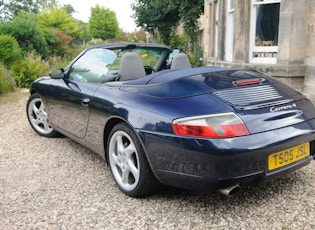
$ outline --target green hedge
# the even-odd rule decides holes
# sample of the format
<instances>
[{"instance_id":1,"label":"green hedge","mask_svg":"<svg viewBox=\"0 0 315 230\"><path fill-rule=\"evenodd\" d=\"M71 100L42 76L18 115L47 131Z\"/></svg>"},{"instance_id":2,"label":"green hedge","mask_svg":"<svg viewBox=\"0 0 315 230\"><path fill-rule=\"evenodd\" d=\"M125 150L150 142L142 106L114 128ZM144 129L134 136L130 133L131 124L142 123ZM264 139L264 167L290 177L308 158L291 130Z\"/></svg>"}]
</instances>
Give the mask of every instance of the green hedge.
<instances>
[{"instance_id":1,"label":"green hedge","mask_svg":"<svg viewBox=\"0 0 315 230\"><path fill-rule=\"evenodd\" d=\"M15 82L12 75L11 71L7 69L4 65L5 64L0 64L0 94L3 94L14 90L15 86Z\"/></svg>"},{"instance_id":2,"label":"green hedge","mask_svg":"<svg viewBox=\"0 0 315 230\"><path fill-rule=\"evenodd\" d=\"M9 35L0 35L0 62L4 63L7 67L11 66L16 60L20 60L22 58L21 51L20 47L19 47L18 43L15 38Z\"/></svg>"}]
</instances>

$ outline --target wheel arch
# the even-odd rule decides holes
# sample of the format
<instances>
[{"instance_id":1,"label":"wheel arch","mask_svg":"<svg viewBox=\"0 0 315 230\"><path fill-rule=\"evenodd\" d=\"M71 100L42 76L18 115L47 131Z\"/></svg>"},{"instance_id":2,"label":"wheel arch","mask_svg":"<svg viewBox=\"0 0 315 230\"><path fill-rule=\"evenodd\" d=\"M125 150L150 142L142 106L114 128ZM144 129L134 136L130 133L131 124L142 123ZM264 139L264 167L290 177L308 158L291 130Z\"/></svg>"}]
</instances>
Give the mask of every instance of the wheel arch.
<instances>
[{"instance_id":1,"label":"wheel arch","mask_svg":"<svg viewBox=\"0 0 315 230\"><path fill-rule=\"evenodd\" d=\"M114 118L110 118L105 125L103 138L104 152L105 156L104 157L106 161L107 165L108 163L107 150L107 142L108 144L109 135L112 129L119 123L123 123L127 125L132 129L139 141L142 147L145 154L145 158L146 158L152 170L152 168L151 164L147 156L146 149L145 149L141 139L138 134L134 129L131 124L127 121L120 117L112 117Z\"/></svg>"},{"instance_id":2,"label":"wheel arch","mask_svg":"<svg viewBox=\"0 0 315 230\"><path fill-rule=\"evenodd\" d=\"M109 162L108 163L107 151L107 145L109 137L109 135L111 131L117 124L122 122L128 124L130 126L126 121L121 118L117 117L112 117L114 118L109 119L105 125L104 132L103 144L104 146L104 152L105 156L103 157L105 158L107 165Z\"/></svg>"},{"instance_id":3,"label":"wheel arch","mask_svg":"<svg viewBox=\"0 0 315 230\"><path fill-rule=\"evenodd\" d=\"M107 122L104 131L104 146L106 146L105 158L108 165L109 166L115 181L118 187L126 194L132 197L141 197L146 195L158 188L161 182L156 176L148 159L147 154L143 146L143 144L139 135L134 129L130 123L122 118L118 117L114 117ZM139 160L137 164L141 165L142 176L140 176L142 179L139 178L140 184L131 190L130 191L126 188L118 181L117 176L117 172L115 168L111 162L114 162L108 152L107 142L109 141L111 132L116 139L116 132L121 130L123 134L117 134L120 135L128 135L132 140L134 147L137 148L137 155ZM112 140L108 148L112 149L113 145L112 146ZM140 146L141 150L137 147L135 146ZM120 127L115 128L118 124ZM139 139L137 140L133 138ZM118 177L121 178L121 176Z\"/></svg>"},{"instance_id":4,"label":"wheel arch","mask_svg":"<svg viewBox=\"0 0 315 230\"><path fill-rule=\"evenodd\" d=\"M30 92L31 95L35 93L36 93L38 92L34 89L31 89Z\"/></svg>"}]
</instances>

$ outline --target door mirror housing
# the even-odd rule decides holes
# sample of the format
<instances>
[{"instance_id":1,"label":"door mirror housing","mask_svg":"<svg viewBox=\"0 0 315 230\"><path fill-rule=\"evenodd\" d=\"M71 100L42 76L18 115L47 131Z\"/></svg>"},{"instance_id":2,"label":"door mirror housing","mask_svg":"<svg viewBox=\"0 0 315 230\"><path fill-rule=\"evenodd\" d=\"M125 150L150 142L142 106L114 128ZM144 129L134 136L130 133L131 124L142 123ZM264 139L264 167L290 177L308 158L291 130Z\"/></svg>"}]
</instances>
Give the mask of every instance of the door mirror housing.
<instances>
[{"instance_id":1,"label":"door mirror housing","mask_svg":"<svg viewBox=\"0 0 315 230\"><path fill-rule=\"evenodd\" d=\"M50 77L54 79L63 79L64 75L64 69L60 68L52 70L51 70L49 74Z\"/></svg>"}]
</instances>

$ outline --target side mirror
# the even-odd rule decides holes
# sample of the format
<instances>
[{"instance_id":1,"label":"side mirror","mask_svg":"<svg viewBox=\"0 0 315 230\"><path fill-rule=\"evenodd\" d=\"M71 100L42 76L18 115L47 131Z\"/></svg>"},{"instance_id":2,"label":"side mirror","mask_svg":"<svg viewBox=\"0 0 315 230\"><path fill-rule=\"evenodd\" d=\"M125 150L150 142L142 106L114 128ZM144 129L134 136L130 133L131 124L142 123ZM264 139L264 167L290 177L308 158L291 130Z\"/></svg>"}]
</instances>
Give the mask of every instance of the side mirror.
<instances>
[{"instance_id":1,"label":"side mirror","mask_svg":"<svg viewBox=\"0 0 315 230\"><path fill-rule=\"evenodd\" d=\"M54 79L62 79L64 76L64 69L60 68L52 70L51 70L49 74L50 77Z\"/></svg>"}]
</instances>

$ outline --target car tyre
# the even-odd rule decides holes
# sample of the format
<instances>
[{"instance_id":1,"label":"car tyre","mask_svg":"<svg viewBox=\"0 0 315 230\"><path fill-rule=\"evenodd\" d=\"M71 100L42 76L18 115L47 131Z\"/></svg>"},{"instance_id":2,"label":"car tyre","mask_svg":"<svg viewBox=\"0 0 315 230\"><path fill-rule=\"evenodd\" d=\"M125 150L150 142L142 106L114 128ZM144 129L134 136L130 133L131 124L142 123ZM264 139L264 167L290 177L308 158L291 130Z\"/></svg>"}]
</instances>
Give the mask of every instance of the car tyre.
<instances>
[{"instance_id":1,"label":"car tyre","mask_svg":"<svg viewBox=\"0 0 315 230\"><path fill-rule=\"evenodd\" d=\"M45 109L45 107L39 94L37 93L33 93L29 98L27 102L26 111L28 120L31 126L34 130L35 132L41 136L48 137L53 137L58 136L59 133L53 129L48 120L48 115Z\"/></svg>"},{"instance_id":2,"label":"car tyre","mask_svg":"<svg viewBox=\"0 0 315 230\"><path fill-rule=\"evenodd\" d=\"M119 123L110 132L107 151L107 157L112 175L116 184L122 192L131 197L142 197L149 194L158 188L159 183L153 174L147 160L143 149L136 135L128 125L124 123Z\"/></svg>"}]
</instances>

